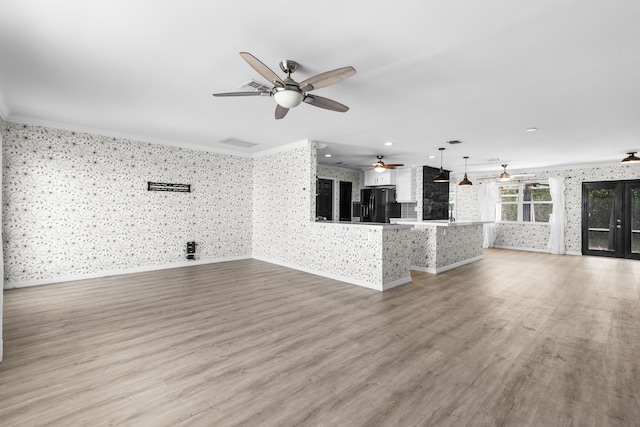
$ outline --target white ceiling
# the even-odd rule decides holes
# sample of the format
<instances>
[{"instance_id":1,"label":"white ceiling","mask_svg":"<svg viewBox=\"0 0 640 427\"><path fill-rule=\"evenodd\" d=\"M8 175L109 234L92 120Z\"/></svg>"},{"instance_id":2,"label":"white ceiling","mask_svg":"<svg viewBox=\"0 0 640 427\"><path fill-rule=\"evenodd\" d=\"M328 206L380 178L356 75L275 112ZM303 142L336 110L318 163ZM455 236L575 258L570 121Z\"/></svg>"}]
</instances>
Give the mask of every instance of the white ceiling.
<instances>
[{"instance_id":1,"label":"white ceiling","mask_svg":"<svg viewBox=\"0 0 640 427\"><path fill-rule=\"evenodd\" d=\"M245 155L308 138L328 145L322 152L336 153L331 159L319 158L326 163L373 164L376 154L383 154L388 163L440 166L438 147L445 147L444 167L459 172L464 166L463 156L469 156L469 171L501 171L501 162L513 170L599 162L619 162L628 151L640 151L640 2L636 0L514 0L298 1L235 1L67 0L0 0L0 110L5 119L95 132ZM279 62L288 58L301 63L293 78L298 81L322 72L352 64L358 74L335 85L313 92L350 106L348 113L338 113L302 104L281 120L274 120L275 101L269 97L213 98L212 93L234 91L249 79L264 81L238 54L241 50L250 52L280 75ZM260 144L251 149L235 148L219 143L228 136ZM445 141L461 140L461 145L449 146ZM529 127L539 127L538 132L524 132Z\"/></svg>"}]
</instances>

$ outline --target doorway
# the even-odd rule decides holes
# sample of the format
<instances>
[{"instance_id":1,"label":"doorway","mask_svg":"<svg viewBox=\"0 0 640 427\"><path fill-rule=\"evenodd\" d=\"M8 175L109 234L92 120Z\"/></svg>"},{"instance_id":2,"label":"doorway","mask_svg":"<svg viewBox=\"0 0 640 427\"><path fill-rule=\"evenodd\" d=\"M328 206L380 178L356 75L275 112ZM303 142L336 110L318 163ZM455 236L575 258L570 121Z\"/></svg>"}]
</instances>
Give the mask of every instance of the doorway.
<instances>
[{"instance_id":1,"label":"doorway","mask_svg":"<svg viewBox=\"0 0 640 427\"><path fill-rule=\"evenodd\" d=\"M339 221L351 221L352 217L352 211L351 213L352 203L352 183L347 181L339 181Z\"/></svg>"},{"instance_id":2,"label":"doorway","mask_svg":"<svg viewBox=\"0 0 640 427\"><path fill-rule=\"evenodd\" d=\"M333 180L318 178L317 180L316 203L316 220L333 220Z\"/></svg>"},{"instance_id":3,"label":"doorway","mask_svg":"<svg viewBox=\"0 0 640 427\"><path fill-rule=\"evenodd\" d=\"M640 259L640 180L632 180L628 181L608 181L583 183L582 188L582 254L587 255L605 256L623 258Z\"/></svg>"}]
</instances>

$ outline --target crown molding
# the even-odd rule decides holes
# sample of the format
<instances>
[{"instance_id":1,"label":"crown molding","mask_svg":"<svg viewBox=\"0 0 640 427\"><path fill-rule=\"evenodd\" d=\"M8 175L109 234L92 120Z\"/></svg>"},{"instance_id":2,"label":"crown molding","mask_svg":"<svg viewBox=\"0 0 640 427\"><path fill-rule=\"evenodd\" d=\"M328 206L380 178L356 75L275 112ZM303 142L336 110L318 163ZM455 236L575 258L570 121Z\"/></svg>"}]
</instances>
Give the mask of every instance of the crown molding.
<instances>
[{"instance_id":1,"label":"crown molding","mask_svg":"<svg viewBox=\"0 0 640 427\"><path fill-rule=\"evenodd\" d=\"M60 129L64 130L116 138L163 145L200 151L231 155L241 157L251 157L251 153L240 153L235 151L222 148L209 148L205 146L197 144L151 137L132 134L121 132L115 132L102 129L79 126L65 123L43 120L20 116L15 116L11 115L6 121L29 125Z\"/></svg>"},{"instance_id":2,"label":"crown molding","mask_svg":"<svg viewBox=\"0 0 640 427\"><path fill-rule=\"evenodd\" d=\"M257 158L281 152L287 151L298 148L306 147L310 147L311 140L305 139L299 141L259 151L253 153L252 157Z\"/></svg>"}]
</instances>

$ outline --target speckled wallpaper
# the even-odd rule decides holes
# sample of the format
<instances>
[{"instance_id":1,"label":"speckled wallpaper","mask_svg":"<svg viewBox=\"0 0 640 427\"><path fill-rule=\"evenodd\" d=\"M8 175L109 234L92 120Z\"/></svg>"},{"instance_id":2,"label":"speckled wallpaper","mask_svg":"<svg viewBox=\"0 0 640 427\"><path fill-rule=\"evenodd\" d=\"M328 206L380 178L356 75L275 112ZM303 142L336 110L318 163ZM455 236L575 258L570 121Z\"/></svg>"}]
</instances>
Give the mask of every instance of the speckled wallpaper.
<instances>
[{"instance_id":1,"label":"speckled wallpaper","mask_svg":"<svg viewBox=\"0 0 640 427\"><path fill-rule=\"evenodd\" d=\"M537 251L547 251L548 244L550 233L550 227L548 223L533 223L529 224L517 223L503 223L497 225L497 235L493 246L505 248L524 248Z\"/></svg>"},{"instance_id":2,"label":"speckled wallpaper","mask_svg":"<svg viewBox=\"0 0 640 427\"><path fill-rule=\"evenodd\" d=\"M574 168L561 170L541 171L535 171L535 180L553 177L565 177L565 213L567 224L565 231L565 242L567 254L581 254L582 188L582 182L639 179L640 177L640 164L615 165ZM508 224L497 224L497 234L496 245L506 247L539 250L546 251L549 238L549 226L545 224ZM460 191L456 198L456 206L458 218L471 219L479 219L479 207L464 200L468 197L477 199L478 177L468 177L475 184ZM469 193L476 192L475 196Z\"/></svg>"},{"instance_id":3,"label":"speckled wallpaper","mask_svg":"<svg viewBox=\"0 0 640 427\"><path fill-rule=\"evenodd\" d=\"M452 265L461 263L473 259L478 259L482 257L482 238L481 225L450 226L446 227L418 225L411 232L410 238L412 250L411 255L411 266L418 270L435 273Z\"/></svg>"},{"instance_id":4,"label":"speckled wallpaper","mask_svg":"<svg viewBox=\"0 0 640 427\"><path fill-rule=\"evenodd\" d=\"M107 271L117 272L186 262L186 241L197 241L197 260L231 259L251 256L252 159L247 158L44 127L5 122L3 128L3 228L5 284L43 281L95 274ZM147 181L192 184L192 193L147 192Z\"/></svg>"},{"instance_id":5,"label":"speckled wallpaper","mask_svg":"<svg viewBox=\"0 0 640 427\"><path fill-rule=\"evenodd\" d=\"M406 244L410 229L383 230L361 225L318 223L310 221L315 215L316 150L313 142L304 143L300 146L254 159L253 254L255 258L381 290L386 285L409 279L409 248ZM386 256L383 262L383 252Z\"/></svg>"},{"instance_id":6,"label":"speckled wallpaper","mask_svg":"<svg viewBox=\"0 0 640 427\"><path fill-rule=\"evenodd\" d=\"M257 158L253 161L253 254L257 257L300 265L305 265L304 260L307 256L307 229L311 220L315 215L315 198L316 160L315 149L312 142L303 141L298 147Z\"/></svg>"}]
</instances>

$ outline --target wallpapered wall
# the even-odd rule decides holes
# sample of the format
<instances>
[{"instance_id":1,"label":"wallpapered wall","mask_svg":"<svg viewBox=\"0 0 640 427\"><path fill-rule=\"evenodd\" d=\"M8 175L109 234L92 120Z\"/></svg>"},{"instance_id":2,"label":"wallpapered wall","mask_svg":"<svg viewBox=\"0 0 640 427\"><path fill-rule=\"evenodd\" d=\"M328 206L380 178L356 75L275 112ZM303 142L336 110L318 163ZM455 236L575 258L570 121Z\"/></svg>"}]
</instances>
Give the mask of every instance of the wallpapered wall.
<instances>
[{"instance_id":1,"label":"wallpapered wall","mask_svg":"<svg viewBox=\"0 0 640 427\"><path fill-rule=\"evenodd\" d=\"M315 143L310 142L302 146L255 159L253 174L254 189L253 218L253 254L255 258L375 288L408 278L409 260L406 243L410 229L383 230L357 225L341 225L310 222L315 216L315 186L317 169ZM383 262L383 253L386 257Z\"/></svg>"},{"instance_id":2,"label":"wallpapered wall","mask_svg":"<svg viewBox=\"0 0 640 427\"><path fill-rule=\"evenodd\" d=\"M49 128L5 122L3 126L3 229L5 272L5 283L46 281L50 279L89 275L107 271L134 270L142 267L170 265L185 261L186 241L197 241L197 259L204 260L251 257L252 159ZM192 184L192 193L147 192L147 181Z\"/></svg>"},{"instance_id":3,"label":"wallpapered wall","mask_svg":"<svg viewBox=\"0 0 640 427\"><path fill-rule=\"evenodd\" d=\"M314 143L308 142L299 147L267 155L254 160L253 175L253 253L255 257L302 265L311 246L307 245L308 238L306 234L309 223L315 216L316 156Z\"/></svg>"},{"instance_id":4,"label":"wallpapered wall","mask_svg":"<svg viewBox=\"0 0 640 427\"><path fill-rule=\"evenodd\" d=\"M624 165L620 164L600 167L587 167L558 170L536 171L532 181L546 179L550 177L565 177L565 214L567 222L565 230L565 242L567 254L581 254L582 188L582 182L640 179L640 164ZM497 232L496 245L506 247L539 250L546 251L550 232L548 224L497 224ZM456 187L456 208L459 219L480 219L479 203L469 203L470 200L477 200L478 191L481 184L477 177L468 177L475 184L470 187Z\"/></svg>"},{"instance_id":5,"label":"wallpapered wall","mask_svg":"<svg viewBox=\"0 0 640 427\"><path fill-rule=\"evenodd\" d=\"M3 291L1 286L0 288L0 363L3 359L3 306ZM0 146L2 146L3 138L1 129L3 125L3 120L0 115ZM2 262L0 262L0 277L4 277L4 267ZM3 249L0 244L0 261L3 257ZM0 161L2 158L2 152L0 149ZM2 217L0 212L0 224L2 221ZM0 194L0 202L2 202L1 193Z\"/></svg>"}]
</instances>

